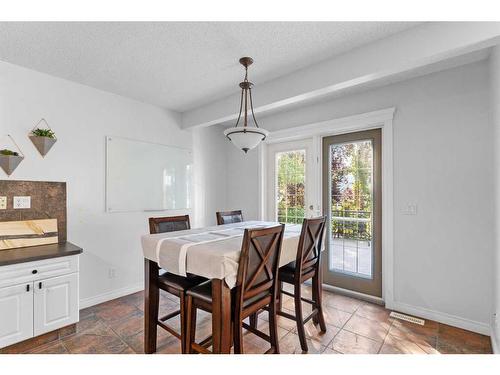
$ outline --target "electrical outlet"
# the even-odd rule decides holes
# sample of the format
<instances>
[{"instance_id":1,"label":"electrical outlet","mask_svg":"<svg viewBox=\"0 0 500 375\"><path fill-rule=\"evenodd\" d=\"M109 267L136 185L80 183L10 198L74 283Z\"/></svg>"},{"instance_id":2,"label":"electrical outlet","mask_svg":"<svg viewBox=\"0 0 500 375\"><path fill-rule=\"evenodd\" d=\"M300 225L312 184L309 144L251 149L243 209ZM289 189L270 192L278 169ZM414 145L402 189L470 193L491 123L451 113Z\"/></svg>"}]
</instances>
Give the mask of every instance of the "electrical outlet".
<instances>
[{"instance_id":1,"label":"electrical outlet","mask_svg":"<svg viewBox=\"0 0 500 375\"><path fill-rule=\"evenodd\" d=\"M31 197L29 196L14 196L13 199L13 208L16 209L27 209L31 208Z\"/></svg>"},{"instance_id":2,"label":"electrical outlet","mask_svg":"<svg viewBox=\"0 0 500 375\"><path fill-rule=\"evenodd\" d=\"M5 210L7 207L7 197L5 196L0 196L0 209Z\"/></svg>"}]
</instances>

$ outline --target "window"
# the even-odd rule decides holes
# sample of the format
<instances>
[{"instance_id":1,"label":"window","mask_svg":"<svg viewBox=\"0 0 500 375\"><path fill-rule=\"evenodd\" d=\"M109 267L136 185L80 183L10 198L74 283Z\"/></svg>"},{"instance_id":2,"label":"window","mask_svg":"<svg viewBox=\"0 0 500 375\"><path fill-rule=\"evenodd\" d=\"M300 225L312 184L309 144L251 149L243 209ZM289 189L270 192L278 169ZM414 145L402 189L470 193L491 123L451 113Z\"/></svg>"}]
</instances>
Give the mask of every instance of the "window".
<instances>
[{"instance_id":1,"label":"window","mask_svg":"<svg viewBox=\"0 0 500 375\"><path fill-rule=\"evenodd\" d=\"M301 223L305 215L305 184L306 162L306 150L295 150L293 151L279 152L275 154L276 170L276 177L277 179L275 196L277 200L277 220L281 223Z\"/></svg>"}]
</instances>

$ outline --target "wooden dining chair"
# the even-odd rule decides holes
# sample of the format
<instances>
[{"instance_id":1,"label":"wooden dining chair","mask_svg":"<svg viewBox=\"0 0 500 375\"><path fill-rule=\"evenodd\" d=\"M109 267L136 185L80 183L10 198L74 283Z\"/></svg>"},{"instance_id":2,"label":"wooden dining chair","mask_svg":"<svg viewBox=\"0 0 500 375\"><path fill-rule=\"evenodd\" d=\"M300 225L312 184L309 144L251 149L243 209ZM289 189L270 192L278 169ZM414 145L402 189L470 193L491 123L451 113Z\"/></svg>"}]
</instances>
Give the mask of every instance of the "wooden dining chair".
<instances>
[{"instance_id":1,"label":"wooden dining chair","mask_svg":"<svg viewBox=\"0 0 500 375\"><path fill-rule=\"evenodd\" d=\"M218 225L228 224L233 223L243 222L243 218L242 211L240 210L234 210L236 211L216 212L217 224Z\"/></svg>"},{"instance_id":2,"label":"wooden dining chair","mask_svg":"<svg viewBox=\"0 0 500 375\"><path fill-rule=\"evenodd\" d=\"M235 354L243 354L243 327L270 343L271 347L266 353L279 353L279 348L276 315L276 303L278 288L277 274L280 254L284 231L284 225L260 229L245 229L238 269L236 286L232 291L232 329ZM194 342L196 331L196 322L197 308L212 313L212 285L209 281L191 289L187 293L187 352L210 353L207 348L211 341L211 336L199 343ZM269 307L269 336L244 322L247 317L267 306Z\"/></svg>"},{"instance_id":3,"label":"wooden dining chair","mask_svg":"<svg viewBox=\"0 0 500 375\"><path fill-rule=\"evenodd\" d=\"M326 216L316 218L304 219L295 262L284 266L279 269L279 295L281 302L283 293L294 298L295 312L295 316L284 312L280 308L277 314L289 319L295 320L297 324L297 331L300 341L302 351L308 351L304 325L308 321L312 318L315 324L319 324L321 332L326 332L326 326L323 313L322 304L321 256L321 252L326 220ZM312 299L302 298L301 291L301 284L312 278ZM310 315L305 318L303 317L302 306L302 301L312 305L312 311ZM283 290L282 283L288 283L294 285L294 293Z\"/></svg>"},{"instance_id":4,"label":"wooden dining chair","mask_svg":"<svg viewBox=\"0 0 500 375\"><path fill-rule=\"evenodd\" d=\"M159 270L160 274L158 280L159 288L175 296L179 297L180 301L180 309L158 318L157 324L177 338L181 340L181 351L185 354L186 342L186 338L185 299L186 293L189 289L202 283L208 279L202 277L189 275L185 277ZM189 215L182 216L149 218L150 233L153 234L177 231L190 229L190 222ZM166 321L180 314L180 325L181 331L179 332L172 327L166 324Z\"/></svg>"},{"instance_id":5,"label":"wooden dining chair","mask_svg":"<svg viewBox=\"0 0 500 375\"><path fill-rule=\"evenodd\" d=\"M317 218L305 219L304 218L296 256L296 261L281 267L278 272L279 286L278 291L277 314L284 317L295 321L297 325L297 330L302 350L306 352L308 349L304 324L312 318L314 324L319 324L321 332L326 332L326 326L323 313L322 304L321 256L321 250L326 220L325 216ZM282 296L284 294L293 297L294 301L295 315L289 314L281 310ZM312 299L302 297L301 286L304 282L312 278ZM302 308L302 301L312 305L312 311L310 315L304 318ZM250 317L251 326L255 328L258 323L258 312ZM283 289L283 283L288 283L294 285L294 292L291 293Z\"/></svg>"}]
</instances>

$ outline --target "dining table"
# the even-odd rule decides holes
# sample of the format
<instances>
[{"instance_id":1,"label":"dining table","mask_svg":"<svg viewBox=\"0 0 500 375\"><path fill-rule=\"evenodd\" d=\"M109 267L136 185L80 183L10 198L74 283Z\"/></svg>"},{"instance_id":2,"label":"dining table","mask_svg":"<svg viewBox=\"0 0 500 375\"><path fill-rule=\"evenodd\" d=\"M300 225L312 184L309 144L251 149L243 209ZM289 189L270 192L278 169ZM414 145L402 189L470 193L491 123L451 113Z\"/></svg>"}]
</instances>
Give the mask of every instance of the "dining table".
<instances>
[{"instance_id":1,"label":"dining table","mask_svg":"<svg viewBox=\"0 0 500 375\"><path fill-rule=\"evenodd\" d=\"M189 274L201 276L211 280L213 309L212 316L212 353L230 353L231 347L231 289L235 287L243 237L245 229L256 228L262 228L279 225L277 222L259 221L246 221L236 223L155 234L143 235L141 239L145 266L145 330L144 347L145 353L156 353L157 322L158 318L159 296L158 278L160 268L181 276ZM280 267L296 260L297 249L301 231L301 224L286 224L280 256Z\"/></svg>"}]
</instances>

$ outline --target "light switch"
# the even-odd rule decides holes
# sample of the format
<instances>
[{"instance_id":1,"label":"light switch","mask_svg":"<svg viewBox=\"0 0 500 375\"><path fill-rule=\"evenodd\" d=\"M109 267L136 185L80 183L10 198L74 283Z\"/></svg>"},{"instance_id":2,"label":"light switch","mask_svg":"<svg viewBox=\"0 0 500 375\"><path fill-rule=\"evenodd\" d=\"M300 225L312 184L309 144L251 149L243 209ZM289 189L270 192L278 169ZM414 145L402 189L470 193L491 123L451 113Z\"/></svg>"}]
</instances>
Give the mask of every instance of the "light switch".
<instances>
[{"instance_id":1,"label":"light switch","mask_svg":"<svg viewBox=\"0 0 500 375\"><path fill-rule=\"evenodd\" d=\"M1 208L3 210L7 208L7 197L5 196L0 196L0 210Z\"/></svg>"},{"instance_id":2,"label":"light switch","mask_svg":"<svg viewBox=\"0 0 500 375\"><path fill-rule=\"evenodd\" d=\"M14 196L13 199L13 208L16 209L27 209L31 208L31 197L29 196Z\"/></svg>"},{"instance_id":3,"label":"light switch","mask_svg":"<svg viewBox=\"0 0 500 375\"><path fill-rule=\"evenodd\" d=\"M407 205L403 207L402 212L405 215L417 215L417 204L413 203L408 203Z\"/></svg>"}]
</instances>

